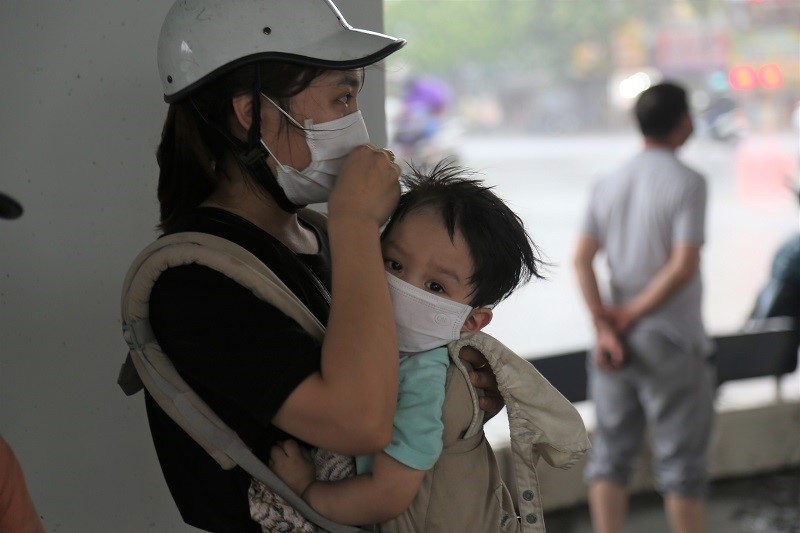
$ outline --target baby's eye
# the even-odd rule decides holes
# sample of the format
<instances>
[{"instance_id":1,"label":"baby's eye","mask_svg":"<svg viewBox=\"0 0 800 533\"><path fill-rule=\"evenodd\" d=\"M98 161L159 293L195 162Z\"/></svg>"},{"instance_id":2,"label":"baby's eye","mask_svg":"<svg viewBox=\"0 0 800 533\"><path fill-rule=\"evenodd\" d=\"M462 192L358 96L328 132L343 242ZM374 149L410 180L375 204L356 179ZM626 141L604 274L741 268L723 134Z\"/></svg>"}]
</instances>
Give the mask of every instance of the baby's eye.
<instances>
[{"instance_id":1,"label":"baby's eye","mask_svg":"<svg viewBox=\"0 0 800 533\"><path fill-rule=\"evenodd\" d=\"M433 292L442 293L444 292L444 287L435 281L425 282L426 287Z\"/></svg>"},{"instance_id":2,"label":"baby's eye","mask_svg":"<svg viewBox=\"0 0 800 533\"><path fill-rule=\"evenodd\" d=\"M401 272L403 269L402 264L396 261L389 259L385 259L384 262L387 268L393 271Z\"/></svg>"}]
</instances>

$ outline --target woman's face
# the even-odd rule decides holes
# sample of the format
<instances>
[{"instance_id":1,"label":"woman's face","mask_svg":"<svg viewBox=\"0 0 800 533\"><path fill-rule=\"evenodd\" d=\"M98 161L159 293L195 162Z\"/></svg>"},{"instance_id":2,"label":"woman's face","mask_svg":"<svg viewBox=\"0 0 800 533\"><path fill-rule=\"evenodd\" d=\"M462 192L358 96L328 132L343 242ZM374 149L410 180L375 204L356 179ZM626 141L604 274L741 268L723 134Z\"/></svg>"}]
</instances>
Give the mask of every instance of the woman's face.
<instances>
[{"instance_id":1,"label":"woman's face","mask_svg":"<svg viewBox=\"0 0 800 533\"><path fill-rule=\"evenodd\" d=\"M358 110L358 93L363 83L363 74L362 70L338 71L331 70L326 72L313 80L309 86L290 99L289 113L299 124L304 125L306 120L311 119L315 125L341 118ZM281 164L302 170L310 164L311 158L304 132L293 125L286 125L284 117L271 102L262 96L262 138ZM275 173L275 161L270 157L266 162Z\"/></svg>"}]
</instances>

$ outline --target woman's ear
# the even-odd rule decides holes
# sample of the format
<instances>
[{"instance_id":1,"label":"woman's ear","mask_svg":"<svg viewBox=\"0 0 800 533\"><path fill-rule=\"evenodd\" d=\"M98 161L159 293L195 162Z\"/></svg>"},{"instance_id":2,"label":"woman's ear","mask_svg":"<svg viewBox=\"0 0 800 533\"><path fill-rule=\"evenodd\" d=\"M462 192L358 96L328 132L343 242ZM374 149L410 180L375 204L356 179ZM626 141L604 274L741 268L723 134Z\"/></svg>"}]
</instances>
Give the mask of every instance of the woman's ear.
<instances>
[{"instance_id":1,"label":"woman's ear","mask_svg":"<svg viewBox=\"0 0 800 533\"><path fill-rule=\"evenodd\" d=\"M238 125L245 131L249 131L252 121L252 94L248 93L243 93L243 94L233 97L232 104L235 118Z\"/></svg>"},{"instance_id":2,"label":"woman's ear","mask_svg":"<svg viewBox=\"0 0 800 533\"><path fill-rule=\"evenodd\" d=\"M485 307L473 309L461 329L461 332L469 332L473 333L481 330L491 322L493 316L492 309Z\"/></svg>"}]
</instances>

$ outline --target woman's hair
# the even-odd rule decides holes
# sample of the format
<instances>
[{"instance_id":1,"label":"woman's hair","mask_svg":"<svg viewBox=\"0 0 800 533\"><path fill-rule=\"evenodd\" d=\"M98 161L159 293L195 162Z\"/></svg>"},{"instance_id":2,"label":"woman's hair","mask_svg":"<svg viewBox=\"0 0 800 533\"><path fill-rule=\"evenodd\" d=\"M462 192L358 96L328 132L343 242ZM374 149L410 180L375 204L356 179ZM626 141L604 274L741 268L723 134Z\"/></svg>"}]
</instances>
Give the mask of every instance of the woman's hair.
<instances>
[{"instance_id":1,"label":"woman's hair","mask_svg":"<svg viewBox=\"0 0 800 533\"><path fill-rule=\"evenodd\" d=\"M474 266L474 271L469 281L473 288L470 305L477 307L497 304L508 296L519 286L534 277L543 278L541 270L545 264L540 257L540 252L527 233L520 218L480 180L474 178L475 172L453 164L446 160L436 164L429 172L412 166L409 173L401 178L405 189L391 218L382 233L382 238L388 236L394 226L410 213L423 208L433 208L439 213L451 239L455 236L456 231L460 232L467 244Z\"/></svg>"},{"instance_id":2,"label":"woman's hair","mask_svg":"<svg viewBox=\"0 0 800 533\"><path fill-rule=\"evenodd\" d=\"M235 148L231 141L233 134L229 131L228 124L233 111L232 100L237 95L253 91L260 76L260 90L285 108L290 98L305 89L325 69L281 62L262 62L243 66L210 81L179 102L170 104L157 153L159 169L158 198L160 205L160 229L168 229L183 216L209 197L221 179L226 179L219 163L225 155L235 155Z\"/></svg>"},{"instance_id":3,"label":"woman's hair","mask_svg":"<svg viewBox=\"0 0 800 533\"><path fill-rule=\"evenodd\" d=\"M686 92L683 88L673 83L666 82L653 86L642 92L635 105L635 114L640 130L645 137L658 138L664 137L672 132L681 120L689 111Z\"/></svg>"}]
</instances>

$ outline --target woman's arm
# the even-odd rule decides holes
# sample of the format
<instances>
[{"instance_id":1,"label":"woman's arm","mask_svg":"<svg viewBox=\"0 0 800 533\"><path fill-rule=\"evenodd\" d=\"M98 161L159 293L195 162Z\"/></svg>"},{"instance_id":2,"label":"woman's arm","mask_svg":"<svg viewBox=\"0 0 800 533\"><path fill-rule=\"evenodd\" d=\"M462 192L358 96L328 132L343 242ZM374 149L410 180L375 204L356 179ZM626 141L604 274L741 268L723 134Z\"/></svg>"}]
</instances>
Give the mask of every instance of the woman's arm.
<instances>
[{"instance_id":1,"label":"woman's arm","mask_svg":"<svg viewBox=\"0 0 800 533\"><path fill-rule=\"evenodd\" d=\"M385 447L390 442L398 382L398 352L392 308L385 277L379 239L379 228L387 220L399 197L399 167L389 161L385 153L365 144L353 151L344 166L330 197L328 228L332 253L332 304L327 330L322 347L320 372L303 381L289 396L273 420L274 424L294 436L316 446L351 455L370 453Z\"/></svg>"}]
</instances>

